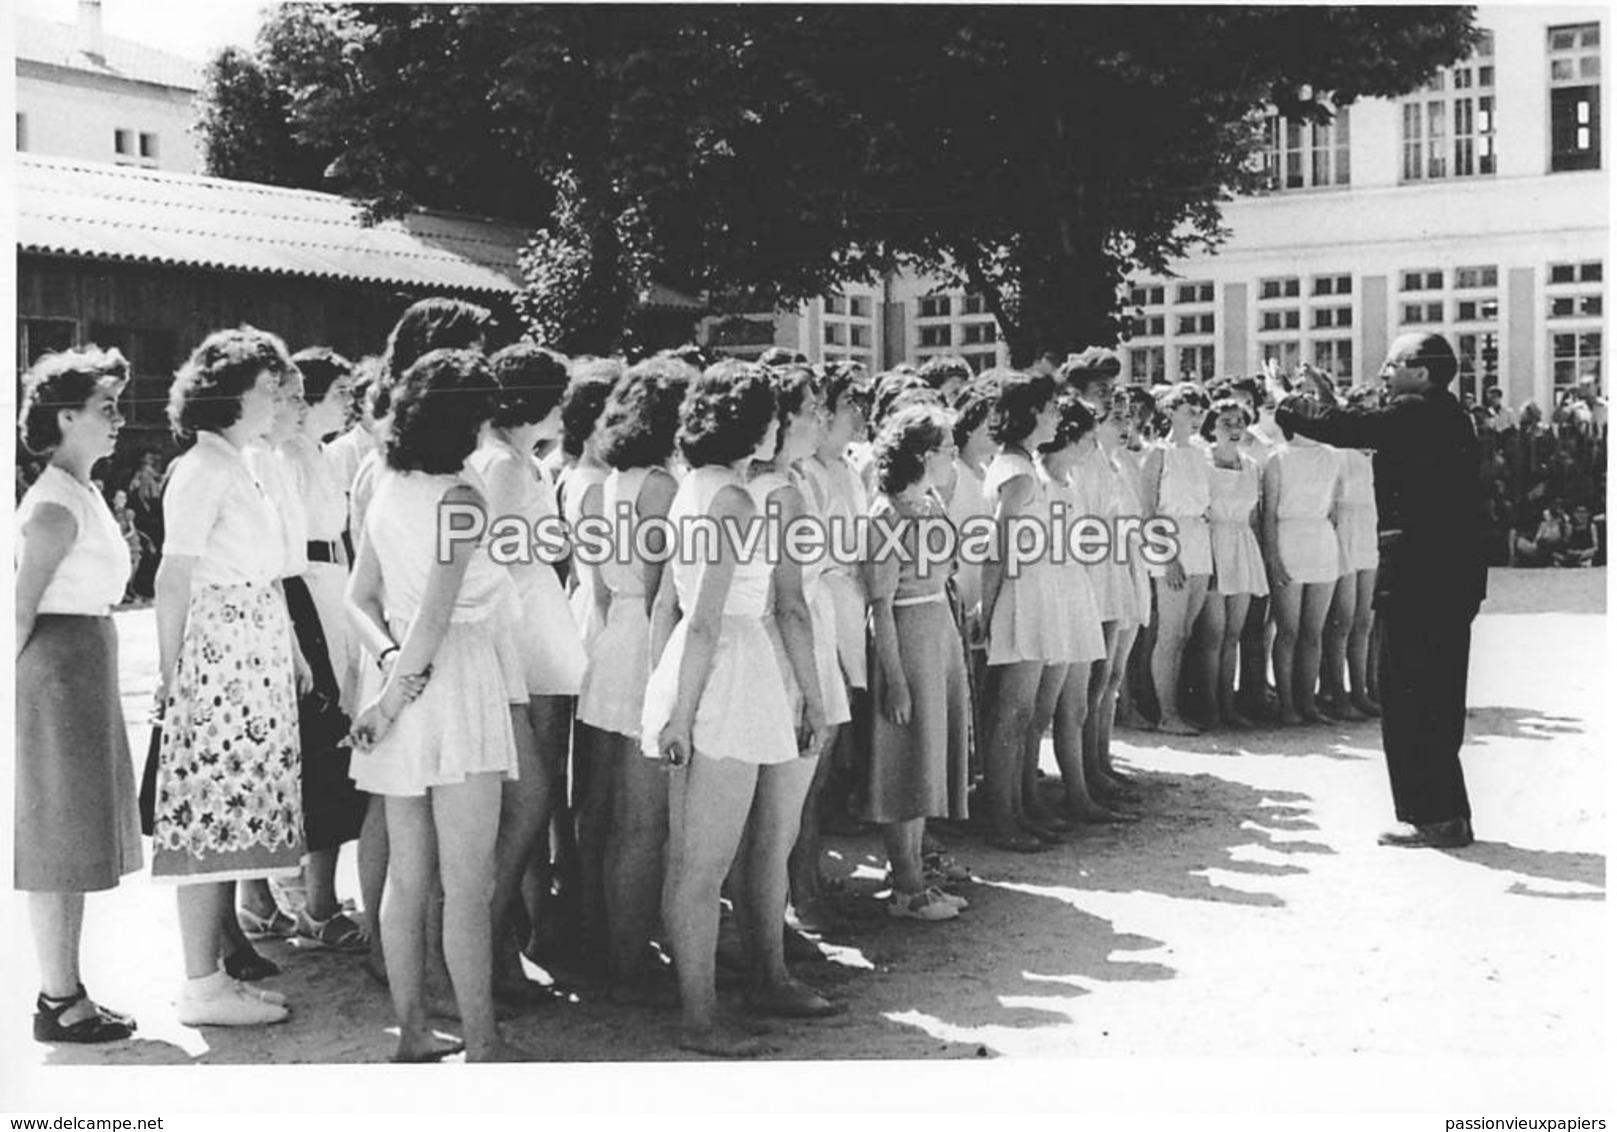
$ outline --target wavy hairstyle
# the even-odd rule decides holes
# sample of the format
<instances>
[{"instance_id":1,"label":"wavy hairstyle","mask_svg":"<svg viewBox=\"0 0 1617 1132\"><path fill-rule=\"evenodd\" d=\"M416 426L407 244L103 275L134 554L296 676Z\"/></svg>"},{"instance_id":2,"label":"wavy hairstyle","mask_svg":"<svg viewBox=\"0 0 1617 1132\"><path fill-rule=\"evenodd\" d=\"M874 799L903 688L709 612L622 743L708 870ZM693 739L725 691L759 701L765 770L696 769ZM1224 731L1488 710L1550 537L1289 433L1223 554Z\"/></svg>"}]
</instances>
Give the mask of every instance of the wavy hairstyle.
<instances>
[{"instance_id":1,"label":"wavy hairstyle","mask_svg":"<svg viewBox=\"0 0 1617 1132\"><path fill-rule=\"evenodd\" d=\"M768 431L776 411L776 397L767 369L759 365L729 358L710 367L691 383L681 408L677 442L691 468L734 463L754 453Z\"/></svg>"},{"instance_id":2,"label":"wavy hairstyle","mask_svg":"<svg viewBox=\"0 0 1617 1132\"><path fill-rule=\"evenodd\" d=\"M618 470L665 465L672 454L679 425L681 406L698 371L676 355L656 355L633 365L613 388L600 417L597 428L599 454L604 462Z\"/></svg>"},{"instance_id":3,"label":"wavy hairstyle","mask_svg":"<svg viewBox=\"0 0 1617 1132\"><path fill-rule=\"evenodd\" d=\"M484 341L492 323L492 314L488 309L466 301L443 297L433 297L418 301L406 309L390 332L383 356L385 377L389 384L396 384L416 361L432 350L475 348Z\"/></svg>"},{"instance_id":4,"label":"wavy hairstyle","mask_svg":"<svg viewBox=\"0 0 1617 1132\"><path fill-rule=\"evenodd\" d=\"M1014 369L995 369L987 372L998 384L990 421L990 435L998 444L1020 444L1035 429L1038 415L1056 395L1056 382L1051 378Z\"/></svg>"},{"instance_id":5,"label":"wavy hairstyle","mask_svg":"<svg viewBox=\"0 0 1617 1132\"><path fill-rule=\"evenodd\" d=\"M304 380L303 397L306 404L313 406L324 400L333 385L354 372L354 366L348 360L328 347L318 346L302 349L292 356L292 361L302 375Z\"/></svg>"},{"instance_id":6,"label":"wavy hairstyle","mask_svg":"<svg viewBox=\"0 0 1617 1132\"><path fill-rule=\"evenodd\" d=\"M970 436L988 420L996 402L998 386L996 379L989 374L971 379L957 394L952 407L954 412L953 435L957 447L963 448Z\"/></svg>"},{"instance_id":7,"label":"wavy hairstyle","mask_svg":"<svg viewBox=\"0 0 1617 1132\"><path fill-rule=\"evenodd\" d=\"M591 356L583 356L574 359L571 368L571 378L562 398L562 447L565 454L574 458L581 456L585 445L594 432L607 400L625 370L620 359Z\"/></svg>"},{"instance_id":8,"label":"wavy hairstyle","mask_svg":"<svg viewBox=\"0 0 1617 1132\"><path fill-rule=\"evenodd\" d=\"M1214 442L1217 422L1220 417L1232 411L1240 414L1245 428L1256 423L1256 416L1243 402L1232 396L1225 396L1213 400L1204 416L1199 429L1200 437L1209 442Z\"/></svg>"},{"instance_id":9,"label":"wavy hairstyle","mask_svg":"<svg viewBox=\"0 0 1617 1132\"><path fill-rule=\"evenodd\" d=\"M441 349L428 352L407 370L393 392L391 428L385 444L386 466L398 471L417 471L432 474L455 474L477 447L480 429L494 412L498 388L487 360L475 349Z\"/></svg>"},{"instance_id":10,"label":"wavy hairstyle","mask_svg":"<svg viewBox=\"0 0 1617 1132\"><path fill-rule=\"evenodd\" d=\"M1077 444L1092 432L1096 425L1096 416L1088 404L1079 397L1076 391L1068 390L1057 394L1058 423L1054 438L1039 447L1041 452L1050 453L1058 452L1069 445Z\"/></svg>"},{"instance_id":11,"label":"wavy hairstyle","mask_svg":"<svg viewBox=\"0 0 1617 1132\"><path fill-rule=\"evenodd\" d=\"M277 335L245 325L236 329L216 331L198 345L174 377L170 386L167 413L175 439L189 442L201 431L219 432L235 424L240 417L242 397L265 371L273 374L280 383L295 369L283 340Z\"/></svg>"},{"instance_id":12,"label":"wavy hairstyle","mask_svg":"<svg viewBox=\"0 0 1617 1132\"><path fill-rule=\"evenodd\" d=\"M82 348L45 354L36 361L23 378L19 414L19 438L23 449L36 456L46 456L62 442L59 417L59 412L83 409L93 395L104 390L116 394L129 380L129 363L118 349L101 350L93 345Z\"/></svg>"},{"instance_id":13,"label":"wavy hairstyle","mask_svg":"<svg viewBox=\"0 0 1617 1132\"><path fill-rule=\"evenodd\" d=\"M924 475L926 458L932 452L942 448L952 437L953 421L949 411L936 404L909 404L893 412L878 433L874 445L877 487L885 494L894 495L914 484Z\"/></svg>"},{"instance_id":14,"label":"wavy hairstyle","mask_svg":"<svg viewBox=\"0 0 1617 1132\"><path fill-rule=\"evenodd\" d=\"M545 419L561 400L568 385L568 361L562 355L528 341L519 341L501 349L490 357L490 367L498 388L495 407L491 422L495 427L506 428L536 423Z\"/></svg>"}]
</instances>

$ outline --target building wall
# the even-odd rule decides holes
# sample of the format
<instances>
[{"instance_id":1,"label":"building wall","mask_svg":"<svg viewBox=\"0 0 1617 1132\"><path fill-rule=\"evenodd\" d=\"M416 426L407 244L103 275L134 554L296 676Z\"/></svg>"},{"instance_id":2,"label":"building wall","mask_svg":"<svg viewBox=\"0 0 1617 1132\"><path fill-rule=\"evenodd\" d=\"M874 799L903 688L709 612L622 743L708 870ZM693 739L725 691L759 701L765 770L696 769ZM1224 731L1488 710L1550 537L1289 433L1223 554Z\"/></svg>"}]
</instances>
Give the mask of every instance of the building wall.
<instances>
[{"instance_id":1,"label":"building wall","mask_svg":"<svg viewBox=\"0 0 1617 1132\"><path fill-rule=\"evenodd\" d=\"M401 312L422 295L370 284L25 255L18 256L18 374L43 351L90 344L121 349L130 360L133 379L126 393L125 416L136 430L164 433L167 389L175 369L208 332L247 323L282 336L292 351L325 344L352 359L382 352L388 332ZM494 309L504 325L515 326L509 310L494 296L479 294L466 297Z\"/></svg>"},{"instance_id":2,"label":"building wall","mask_svg":"<svg viewBox=\"0 0 1617 1132\"><path fill-rule=\"evenodd\" d=\"M191 131L196 116L192 105L193 91L128 81L18 59L16 81L19 148L26 152L113 163L137 165L184 173L201 172L201 151ZM140 156L141 134L156 136L156 158ZM117 153L116 141L118 130L128 131L130 154Z\"/></svg>"}]
</instances>

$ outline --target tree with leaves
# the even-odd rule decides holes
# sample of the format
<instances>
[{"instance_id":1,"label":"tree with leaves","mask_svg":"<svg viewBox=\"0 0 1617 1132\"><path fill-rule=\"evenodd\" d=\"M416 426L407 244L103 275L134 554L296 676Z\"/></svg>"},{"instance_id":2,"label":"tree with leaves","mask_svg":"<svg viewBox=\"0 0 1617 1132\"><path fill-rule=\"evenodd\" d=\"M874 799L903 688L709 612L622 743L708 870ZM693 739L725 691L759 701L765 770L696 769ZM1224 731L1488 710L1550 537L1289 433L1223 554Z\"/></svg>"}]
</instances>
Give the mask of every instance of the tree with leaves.
<instances>
[{"instance_id":1,"label":"tree with leaves","mask_svg":"<svg viewBox=\"0 0 1617 1132\"><path fill-rule=\"evenodd\" d=\"M348 192L384 212L413 203L525 220L541 231L526 255L530 320L559 345L621 343L652 272L671 286L708 293L719 310L782 307L902 269L982 294L1012 346L1061 349L1117 339L1121 281L1221 241L1220 203L1260 187L1253 169L1266 110L1320 122L1360 97L1401 95L1468 52L1475 40L1471 9L1455 7L586 6L302 4L282 6L266 25L255 52L270 92L257 94L251 69L220 71L204 93L210 164L225 176L264 166L246 138L255 103L283 114L288 137L316 160L276 162L301 176L318 161L322 174L303 183Z\"/></svg>"}]
</instances>

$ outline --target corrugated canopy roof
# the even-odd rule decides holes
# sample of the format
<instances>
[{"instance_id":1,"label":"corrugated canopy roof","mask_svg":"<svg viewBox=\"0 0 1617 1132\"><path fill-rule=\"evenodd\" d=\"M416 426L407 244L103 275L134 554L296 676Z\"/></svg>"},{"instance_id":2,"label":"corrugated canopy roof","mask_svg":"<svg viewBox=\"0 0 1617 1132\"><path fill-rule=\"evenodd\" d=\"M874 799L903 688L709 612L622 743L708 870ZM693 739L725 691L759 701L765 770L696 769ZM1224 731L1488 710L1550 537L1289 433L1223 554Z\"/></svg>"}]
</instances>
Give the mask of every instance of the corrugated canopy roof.
<instances>
[{"instance_id":1,"label":"corrugated canopy roof","mask_svg":"<svg viewBox=\"0 0 1617 1132\"><path fill-rule=\"evenodd\" d=\"M110 36L102 36L102 56L87 55L81 48L80 32L76 26L19 15L15 22L15 58L104 76L194 91L200 89L203 66L193 60L138 43Z\"/></svg>"},{"instance_id":2,"label":"corrugated canopy roof","mask_svg":"<svg viewBox=\"0 0 1617 1132\"><path fill-rule=\"evenodd\" d=\"M517 256L529 232L516 224L422 210L371 226L362 224L357 204L338 195L114 165L21 154L16 156L18 247L24 252L469 291L512 292L521 287Z\"/></svg>"}]
</instances>

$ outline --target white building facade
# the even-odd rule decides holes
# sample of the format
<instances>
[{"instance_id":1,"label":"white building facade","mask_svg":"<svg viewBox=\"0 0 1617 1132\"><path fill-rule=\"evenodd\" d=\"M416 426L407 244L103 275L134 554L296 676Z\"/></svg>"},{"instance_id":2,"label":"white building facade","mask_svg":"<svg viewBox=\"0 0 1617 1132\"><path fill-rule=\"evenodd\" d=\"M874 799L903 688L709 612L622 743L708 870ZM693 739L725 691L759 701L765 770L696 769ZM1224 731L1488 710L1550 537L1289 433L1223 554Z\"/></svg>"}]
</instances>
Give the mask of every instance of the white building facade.
<instances>
[{"instance_id":1,"label":"white building facade","mask_svg":"<svg viewBox=\"0 0 1617 1132\"><path fill-rule=\"evenodd\" d=\"M1132 333L1122 345L1128 378L1141 383L1257 372L1271 356L1287 371L1305 360L1350 381L1374 376L1392 339L1408 329L1443 333L1462 355L1461 391L1477 396L1497 384L1512 405L1532 399L1549 408L1558 391L1589 375L1604 379L1610 348L1603 308L1610 184L1603 144L1603 49L1610 18L1604 6L1539 4L1478 8L1478 24L1490 34L1473 56L1436 76L1424 89L1401 99L1360 100L1323 127L1271 119L1265 165L1272 191L1227 203L1222 211L1232 237L1216 252L1178 262L1171 278L1134 281ZM851 358L875 369L944 353L962 354L977 370L1006 360L993 319L977 296L932 289L925 280L899 277L877 287L857 287L775 320L772 341L818 361Z\"/></svg>"},{"instance_id":2,"label":"white building facade","mask_svg":"<svg viewBox=\"0 0 1617 1132\"><path fill-rule=\"evenodd\" d=\"M202 67L196 62L140 44L103 35L99 0L80 0L77 26L19 16L16 21L16 148L21 152L190 173L201 172L201 154L193 129L195 118L193 101L200 86Z\"/></svg>"}]
</instances>

